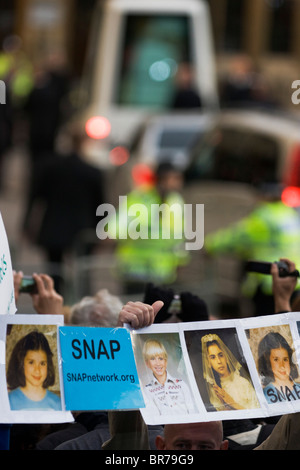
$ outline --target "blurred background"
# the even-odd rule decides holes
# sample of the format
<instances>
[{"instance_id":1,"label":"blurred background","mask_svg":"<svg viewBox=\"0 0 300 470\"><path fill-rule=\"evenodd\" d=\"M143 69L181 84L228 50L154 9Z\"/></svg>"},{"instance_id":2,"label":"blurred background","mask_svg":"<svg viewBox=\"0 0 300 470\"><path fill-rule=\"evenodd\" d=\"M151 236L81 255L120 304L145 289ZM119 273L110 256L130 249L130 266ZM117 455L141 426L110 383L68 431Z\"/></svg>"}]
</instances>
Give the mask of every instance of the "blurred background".
<instances>
[{"instance_id":1,"label":"blurred background","mask_svg":"<svg viewBox=\"0 0 300 470\"><path fill-rule=\"evenodd\" d=\"M128 300L118 273L115 246L96 237L96 207L105 201L117 205L119 196L150 180L157 163L172 161L185 178L183 196L186 203L205 203L205 233L210 234L239 220L250 213L257 203L257 190L270 183L290 188L285 202L288 207L298 208L299 166L300 158L299 109L291 97L298 87L292 83L300 79L300 0L71 0L0 0L0 79L6 83L6 103L0 105L0 208L8 236L14 268L25 273L44 272L63 278L63 294L68 305L103 288ZM232 317L252 314L251 306L241 290L242 276L241 260L231 253L215 257L208 254L205 249L190 253L190 260L179 271L170 285L175 292L189 291L203 297L216 317ZM47 233L53 229L57 237L63 239L68 230L72 231L59 255L41 236L40 225L48 197L59 215ZM79 151L83 160L97 172L85 177L85 170L62 157L75 149ZM84 204L93 204L84 213L91 212L91 221L82 226L73 220L83 218L83 200L87 192L94 194ZM23 295L18 308L27 312L31 309L29 298ZM60 211L63 205L73 222L69 224ZM67 196L73 194L73 207L67 208ZM142 298L142 292L137 290L133 297Z\"/></svg>"}]
</instances>

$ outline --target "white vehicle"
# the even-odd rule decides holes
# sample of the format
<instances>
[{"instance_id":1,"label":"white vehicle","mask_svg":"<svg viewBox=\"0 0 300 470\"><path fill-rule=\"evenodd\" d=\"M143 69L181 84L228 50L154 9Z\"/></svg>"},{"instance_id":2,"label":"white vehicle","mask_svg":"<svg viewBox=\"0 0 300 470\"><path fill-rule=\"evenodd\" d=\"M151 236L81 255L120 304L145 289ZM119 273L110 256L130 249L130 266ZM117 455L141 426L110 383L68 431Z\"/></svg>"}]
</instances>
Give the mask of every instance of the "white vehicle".
<instances>
[{"instance_id":1,"label":"white vehicle","mask_svg":"<svg viewBox=\"0 0 300 470\"><path fill-rule=\"evenodd\" d=\"M103 1L99 3L100 12L95 11L95 25L88 54L84 90L87 99L85 108L79 114L80 121L86 126L88 134L92 139L86 151L94 162L105 168L111 166L109 153L113 148L128 145L143 122L149 116L170 111L170 103L176 87L175 77L179 64L189 63L194 72L195 84L203 105L203 109L215 109L218 105L215 63L212 41L210 13L206 2L201 0L106 0L103 6ZM100 28L98 23L101 18L102 24Z\"/></svg>"}]
</instances>

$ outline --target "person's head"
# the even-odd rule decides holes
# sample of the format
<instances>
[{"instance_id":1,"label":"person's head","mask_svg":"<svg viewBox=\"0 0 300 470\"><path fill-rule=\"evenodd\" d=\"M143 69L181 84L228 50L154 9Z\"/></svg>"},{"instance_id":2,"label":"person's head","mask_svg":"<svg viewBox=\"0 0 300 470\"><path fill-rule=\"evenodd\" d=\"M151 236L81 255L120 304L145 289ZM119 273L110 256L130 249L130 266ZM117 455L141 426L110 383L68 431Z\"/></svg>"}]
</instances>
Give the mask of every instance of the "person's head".
<instances>
[{"instance_id":1,"label":"person's head","mask_svg":"<svg viewBox=\"0 0 300 470\"><path fill-rule=\"evenodd\" d=\"M184 63L179 64L175 78L176 78L177 85L178 87L183 89L187 89L194 85L194 79L195 77L194 70L191 64L186 62L182 62Z\"/></svg>"},{"instance_id":2,"label":"person's head","mask_svg":"<svg viewBox=\"0 0 300 470\"><path fill-rule=\"evenodd\" d=\"M45 389L55 384L55 370L53 362L53 354L51 350L47 339L45 335L38 331L32 331L18 341L13 350L8 364L7 377L7 383L10 389L14 389L18 387L25 387L28 382L33 382L32 385L38 385L40 381L42 386Z\"/></svg>"},{"instance_id":3,"label":"person's head","mask_svg":"<svg viewBox=\"0 0 300 470\"><path fill-rule=\"evenodd\" d=\"M122 308L122 302L118 297L111 294L106 289L102 289L97 292L95 296L87 296L81 299L79 302L72 306L70 314L70 323L74 325L87 326L116 327L117 325L119 314Z\"/></svg>"},{"instance_id":4,"label":"person's head","mask_svg":"<svg viewBox=\"0 0 300 470\"><path fill-rule=\"evenodd\" d=\"M206 343L207 349L207 354L209 363L215 374L219 376L226 376L230 373L225 352L222 349L219 342L217 340L213 340Z\"/></svg>"},{"instance_id":5,"label":"person's head","mask_svg":"<svg viewBox=\"0 0 300 470\"><path fill-rule=\"evenodd\" d=\"M182 451L205 450L228 450L228 441L223 439L223 427L221 421L214 421L216 422L211 422L179 424L168 424L164 426L164 432L163 436L156 436L156 446L158 450L178 450Z\"/></svg>"},{"instance_id":6,"label":"person's head","mask_svg":"<svg viewBox=\"0 0 300 470\"><path fill-rule=\"evenodd\" d=\"M171 163L165 162L158 165L155 174L156 180L156 184L158 189L161 193L166 194L173 191L181 191L183 184L183 177L182 172Z\"/></svg>"},{"instance_id":7,"label":"person's head","mask_svg":"<svg viewBox=\"0 0 300 470\"><path fill-rule=\"evenodd\" d=\"M265 182L258 184L256 188L258 200L263 203L271 203L280 202L281 200L282 193L283 189L282 185L276 182L270 182Z\"/></svg>"},{"instance_id":8,"label":"person's head","mask_svg":"<svg viewBox=\"0 0 300 470\"><path fill-rule=\"evenodd\" d=\"M165 348L161 342L154 339L150 339L145 342L143 349L143 355L146 366L149 368L157 379L157 380L162 381L164 380L166 375L167 361L168 357Z\"/></svg>"},{"instance_id":9,"label":"person's head","mask_svg":"<svg viewBox=\"0 0 300 470\"><path fill-rule=\"evenodd\" d=\"M238 77L242 78L246 77L251 73L252 73L254 69L254 65L252 59L248 56L244 54L238 54L232 58L231 65L231 73L236 77Z\"/></svg>"},{"instance_id":10,"label":"person's head","mask_svg":"<svg viewBox=\"0 0 300 470\"><path fill-rule=\"evenodd\" d=\"M60 155L64 156L72 154L75 154L79 157L85 160L85 154L84 150L89 140L88 136L84 127L81 123L77 122L72 122L62 126L62 127L59 133L57 145L58 145L58 150Z\"/></svg>"},{"instance_id":11,"label":"person's head","mask_svg":"<svg viewBox=\"0 0 300 470\"><path fill-rule=\"evenodd\" d=\"M293 351L284 337L279 333L275 332L271 332L266 334L259 344L258 349L258 370L263 382L263 386L276 380L284 381L290 379L295 379L298 375L298 370L292 359Z\"/></svg>"}]
</instances>

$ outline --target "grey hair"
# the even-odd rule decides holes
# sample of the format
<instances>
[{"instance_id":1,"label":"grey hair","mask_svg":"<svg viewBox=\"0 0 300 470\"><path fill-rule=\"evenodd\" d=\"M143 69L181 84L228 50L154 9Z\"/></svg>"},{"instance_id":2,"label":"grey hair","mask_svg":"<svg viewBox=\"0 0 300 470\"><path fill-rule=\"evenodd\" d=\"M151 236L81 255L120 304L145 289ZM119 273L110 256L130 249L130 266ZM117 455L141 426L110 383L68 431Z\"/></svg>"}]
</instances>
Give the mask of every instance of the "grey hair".
<instances>
[{"instance_id":1,"label":"grey hair","mask_svg":"<svg viewBox=\"0 0 300 470\"><path fill-rule=\"evenodd\" d=\"M119 298L109 293L107 289L102 289L93 296L87 296L82 298L79 302L72 306L71 311L70 323L74 325L89 326L112 327L117 327L118 317L123 305Z\"/></svg>"}]
</instances>

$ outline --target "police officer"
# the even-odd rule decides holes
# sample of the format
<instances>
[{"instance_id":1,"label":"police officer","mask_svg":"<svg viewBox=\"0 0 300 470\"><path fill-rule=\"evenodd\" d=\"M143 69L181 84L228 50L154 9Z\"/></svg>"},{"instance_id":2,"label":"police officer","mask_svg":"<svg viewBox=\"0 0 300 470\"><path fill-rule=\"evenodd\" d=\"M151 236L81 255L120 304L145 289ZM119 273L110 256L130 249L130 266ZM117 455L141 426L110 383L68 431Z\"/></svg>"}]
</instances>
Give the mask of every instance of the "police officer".
<instances>
[{"instance_id":1,"label":"police officer","mask_svg":"<svg viewBox=\"0 0 300 470\"><path fill-rule=\"evenodd\" d=\"M273 263L281 258L287 258L295 261L296 266L300 266L300 252L299 248L300 236L300 218L295 209L284 204L281 200L281 188L277 185L268 185L261 188L261 199L259 204L250 214L233 225L207 236L205 242L205 248L207 253L212 255L229 254L235 255L242 261L252 260L269 262ZM272 276L256 273L248 273L242 285L242 293L247 297L253 299L256 316L274 313L274 304L272 290Z\"/></svg>"},{"instance_id":2,"label":"police officer","mask_svg":"<svg viewBox=\"0 0 300 470\"><path fill-rule=\"evenodd\" d=\"M183 245L183 199L180 193L183 182L182 173L170 163L163 163L158 166L155 175L155 184L137 187L127 196L126 207L119 207L117 233L123 225L127 223L128 232L126 238L118 237L116 252L119 273L122 279L126 293L134 293L143 291L146 282L154 282L160 284L169 284L175 281L178 267L186 263L188 258ZM129 215L132 209L140 207L144 209L137 215L138 221L137 234L129 233L133 220ZM163 209L160 213L154 213L159 207ZM172 211L171 207L177 207L178 210Z\"/></svg>"}]
</instances>

